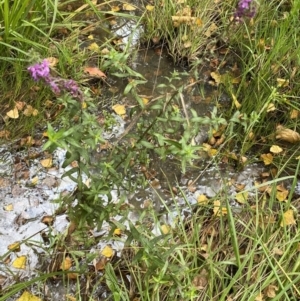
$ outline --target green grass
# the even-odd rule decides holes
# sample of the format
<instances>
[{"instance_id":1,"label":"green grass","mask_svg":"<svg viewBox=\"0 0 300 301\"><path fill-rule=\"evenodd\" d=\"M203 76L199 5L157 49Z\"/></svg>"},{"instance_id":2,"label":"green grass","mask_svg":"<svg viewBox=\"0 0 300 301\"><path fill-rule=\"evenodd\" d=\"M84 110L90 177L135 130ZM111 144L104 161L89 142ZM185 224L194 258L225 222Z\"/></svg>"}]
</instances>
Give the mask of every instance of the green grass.
<instances>
[{"instance_id":1,"label":"green grass","mask_svg":"<svg viewBox=\"0 0 300 301\"><path fill-rule=\"evenodd\" d=\"M111 221L111 227L121 228L126 236L125 247L121 257L107 263L102 276L91 280L87 267L79 266L82 259L91 264L94 254L88 255L90 246L79 254L78 249L68 246L63 239L60 243L76 263L75 270L92 283L88 298L91 301L98 285L103 285L109 294L106 300L254 300L300 300L299 256L300 244L300 233L299 224L281 227L284 214L291 209L296 221L299 216L299 201L294 194L299 174L299 143L289 143L276 140L276 126L280 125L299 133L299 116L293 119L291 112L300 111L299 95L300 91L300 58L298 42L300 26L300 2L283 0L259 1L255 19L236 22L232 19L237 1L189 1L185 4L170 0L166 1L153 0L153 9L146 10L140 21L145 23L145 38L148 42L159 39L165 42L171 55L176 62L184 60L199 68L200 60L216 56L216 46L220 43L228 49L224 61L230 56L236 58L240 77L239 82L224 81L219 88L240 103L240 108L233 104L222 116L227 119L228 127L224 130L225 142L219 155L225 157L232 149L254 161L258 161L262 153L268 153L272 144L279 144L284 150L283 154L275 155L270 167L276 167L276 174L268 183L271 193L261 192L253 188L251 198L240 207L231 207L229 201L231 197L226 189L206 204L192 207L183 193L187 206L192 212L190 217L184 219L181 214L181 208L177 207L177 217L166 234L154 235L147 222L151 218L154 228L164 226L155 212L150 209L141 214L140 221L127 229L123 224L127 221L126 213L121 222ZM112 50L107 55L82 49L78 38L81 28L85 26L84 13L92 13L100 25L104 14L90 1L83 1L86 5L82 11L69 12L56 1L14 1L2 0L0 6L0 25L4 28L0 36L1 63L0 72L4 75L0 81L1 98L0 111L3 116L19 101L24 101L38 110L39 115L28 117L21 114L18 119L5 119L5 129L11 131L11 140L29 133L34 135L36 123L45 123L44 113L56 111L56 105L48 109L45 101L53 96L48 89L37 85L28 76L26 68L37 51L41 58L52 56L58 58L57 75L81 81L82 66L87 62L93 62L120 76L138 76L126 65L131 56L129 46L123 51L114 50L107 40L100 47ZM174 148L185 160L189 154L191 159L198 150L191 142L192 130L179 153L178 142L165 137L159 130L163 123L151 124L150 117L146 132L142 129L143 135L158 138L162 144L169 142L168 149ZM49 281L53 274L45 272L42 276L7 287L1 293L0 300L4 300L32 284ZM276 198L277 184L288 180L292 182L286 202L279 202ZM191 14L186 10L187 17L193 17L192 21L173 25L172 16L181 17L188 5L192 9ZM219 200L227 214L219 216L213 214L215 200ZM153 109L167 114L171 106L156 102ZM59 40L59 30L65 26L71 33L67 38ZM89 196L96 204L101 187L89 192ZM218 119L222 107L210 115L211 124ZM82 300L80 293L83 284L78 279L76 300ZM137 101L141 101L133 81L130 87ZM150 138L139 151L147 154ZM57 248L49 250L50 256L55 257ZM175 115L171 121L182 121L181 116ZM65 277L68 272L56 272L61 278ZM170 216L172 210L161 200ZM159 116L161 121L168 120L165 116ZM172 86L177 99L177 87ZM275 110L268 110L274 104Z\"/></svg>"}]
</instances>

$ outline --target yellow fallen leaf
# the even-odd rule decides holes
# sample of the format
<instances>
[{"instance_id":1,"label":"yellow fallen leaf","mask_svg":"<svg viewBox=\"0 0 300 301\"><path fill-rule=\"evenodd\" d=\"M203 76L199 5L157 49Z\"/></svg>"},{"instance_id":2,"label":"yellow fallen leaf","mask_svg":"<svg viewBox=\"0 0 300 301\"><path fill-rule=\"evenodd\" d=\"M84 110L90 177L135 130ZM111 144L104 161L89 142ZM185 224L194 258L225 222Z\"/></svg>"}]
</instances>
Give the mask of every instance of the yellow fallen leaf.
<instances>
[{"instance_id":1,"label":"yellow fallen leaf","mask_svg":"<svg viewBox=\"0 0 300 301\"><path fill-rule=\"evenodd\" d=\"M218 26L214 23L212 23L204 34L206 37L210 37L218 28Z\"/></svg>"},{"instance_id":2,"label":"yellow fallen leaf","mask_svg":"<svg viewBox=\"0 0 300 301\"><path fill-rule=\"evenodd\" d=\"M210 75L214 80L218 86L220 83L223 83L223 79L221 74L217 72L211 72Z\"/></svg>"},{"instance_id":3,"label":"yellow fallen leaf","mask_svg":"<svg viewBox=\"0 0 300 301\"><path fill-rule=\"evenodd\" d=\"M45 59L48 61L50 67L52 67L52 68L56 66L59 60L57 58L53 57L49 57Z\"/></svg>"},{"instance_id":4,"label":"yellow fallen leaf","mask_svg":"<svg viewBox=\"0 0 300 301\"><path fill-rule=\"evenodd\" d=\"M163 225L160 227L162 234L166 234L165 235L169 233L170 231L170 227L169 226L164 224L165 225Z\"/></svg>"},{"instance_id":5,"label":"yellow fallen leaf","mask_svg":"<svg viewBox=\"0 0 300 301\"><path fill-rule=\"evenodd\" d=\"M297 119L299 117L300 113L300 111L299 111L295 109L293 109L290 113L290 118L293 119Z\"/></svg>"},{"instance_id":6,"label":"yellow fallen leaf","mask_svg":"<svg viewBox=\"0 0 300 301\"><path fill-rule=\"evenodd\" d=\"M237 109L238 109L242 106L241 105L238 101L236 97L233 93L231 93L234 104Z\"/></svg>"},{"instance_id":7,"label":"yellow fallen leaf","mask_svg":"<svg viewBox=\"0 0 300 301\"><path fill-rule=\"evenodd\" d=\"M267 112L275 111L276 109L275 104L274 103L270 103L267 108Z\"/></svg>"},{"instance_id":8,"label":"yellow fallen leaf","mask_svg":"<svg viewBox=\"0 0 300 301\"><path fill-rule=\"evenodd\" d=\"M146 5L146 10L151 11L153 11L155 7L155 6L150 5Z\"/></svg>"},{"instance_id":9,"label":"yellow fallen leaf","mask_svg":"<svg viewBox=\"0 0 300 301\"><path fill-rule=\"evenodd\" d=\"M293 210L290 209L288 210L283 214L283 218L280 224L281 228L282 227L289 225L293 225L297 223L296 222L294 218L294 215Z\"/></svg>"},{"instance_id":10,"label":"yellow fallen leaf","mask_svg":"<svg viewBox=\"0 0 300 301\"><path fill-rule=\"evenodd\" d=\"M13 263L12 262L12 266L18 269L25 269L26 265L27 257L24 255L21 256L15 259Z\"/></svg>"},{"instance_id":11,"label":"yellow fallen leaf","mask_svg":"<svg viewBox=\"0 0 300 301\"><path fill-rule=\"evenodd\" d=\"M277 191L276 194L276 199L281 202L286 201L287 197L288 197L289 191L287 190L283 191Z\"/></svg>"},{"instance_id":12,"label":"yellow fallen leaf","mask_svg":"<svg viewBox=\"0 0 300 301\"><path fill-rule=\"evenodd\" d=\"M105 246L103 250L101 252L102 255L108 258L111 258L112 257L114 253L113 249L109 246L107 246L109 245Z\"/></svg>"},{"instance_id":13,"label":"yellow fallen leaf","mask_svg":"<svg viewBox=\"0 0 300 301\"><path fill-rule=\"evenodd\" d=\"M270 153L271 152L275 154L278 154L282 152L284 150L282 148L277 145L272 145L270 149Z\"/></svg>"},{"instance_id":14,"label":"yellow fallen leaf","mask_svg":"<svg viewBox=\"0 0 300 301\"><path fill-rule=\"evenodd\" d=\"M124 105L118 104L114 105L112 108L115 112L116 114L120 115L124 115L126 114L126 110Z\"/></svg>"},{"instance_id":15,"label":"yellow fallen leaf","mask_svg":"<svg viewBox=\"0 0 300 301\"><path fill-rule=\"evenodd\" d=\"M278 78L276 79L277 83L277 87L287 87L289 85L289 81L288 79Z\"/></svg>"},{"instance_id":16,"label":"yellow fallen leaf","mask_svg":"<svg viewBox=\"0 0 300 301\"><path fill-rule=\"evenodd\" d=\"M246 203L246 200L247 202L249 192L247 191L243 192L240 192L235 195L235 199L238 200L236 201L242 204Z\"/></svg>"},{"instance_id":17,"label":"yellow fallen leaf","mask_svg":"<svg viewBox=\"0 0 300 301\"><path fill-rule=\"evenodd\" d=\"M38 297L33 295L27 291L22 292L24 293L15 301L41 301L43 300Z\"/></svg>"},{"instance_id":18,"label":"yellow fallen leaf","mask_svg":"<svg viewBox=\"0 0 300 301\"><path fill-rule=\"evenodd\" d=\"M293 130L286 128L285 128L282 126L278 126L276 130L276 139L283 140L292 143L296 143L300 141L300 134L297 132Z\"/></svg>"},{"instance_id":19,"label":"yellow fallen leaf","mask_svg":"<svg viewBox=\"0 0 300 301\"><path fill-rule=\"evenodd\" d=\"M71 258L67 256L67 257L64 258L60 266L60 269L66 271L64 270L69 270L71 268L72 264L72 260Z\"/></svg>"},{"instance_id":20,"label":"yellow fallen leaf","mask_svg":"<svg viewBox=\"0 0 300 301\"><path fill-rule=\"evenodd\" d=\"M100 48L97 43L93 42L95 43L90 44L87 48L92 51L97 52L98 52Z\"/></svg>"},{"instance_id":21,"label":"yellow fallen leaf","mask_svg":"<svg viewBox=\"0 0 300 301\"><path fill-rule=\"evenodd\" d=\"M50 168L52 165L52 158L50 157L51 158L44 159L40 161L41 165L46 168Z\"/></svg>"},{"instance_id":22,"label":"yellow fallen leaf","mask_svg":"<svg viewBox=\"0 0 300 301\"><path fill-rule=\"evenodd\" d=\"M120 11L120 7L118 6L111 6L111 11L116 12Z\"/></svg>"},{"instance_id":23,"label":"yellow fallen leaf","mask_svg":"<svg viewBox=\"0 0 300 301\"><path fill-rule=\"evenodd\" d=\"M21 248L20 247L20 242L15 242L11 244L7 247L8 249L9 250L15 252L20 252Z\"/></svg>"},{"instance_id":24,"label":"yellow fallen leaf","mask_svg":"<svg viewBox=\"0 0 300 301\"><path fill-rule=\"evenodd\" d=\"M13 204L9 204L5 206L4 205L4 210L7 211L12 211L14 208Z\"/></svg>"},{"instance_id":25,"label":"yellow fallen leaf","mask_svg":"<svg viewBox=\"0 0 300 301\"><path fill-rule=\"evenodd\" d=\"M128 11L132 11L136 10L136 7L128 3L124 3L122 7L124 9L122 10Z\"/></svg>"},{"instance_id":26,"label":"yellow fallen leaf","mask_svg":"<svg viewBox=\"0 0 300 301\"><path fill-rule=\"evenodd\" d=\"M114 236L120 236L122 234L122 230L118 228L116 228L113 233Z\"/></svg>"},{"instance_id":27,"label":"yellow fallen leaf","mask_svg":"<svg viewBox=\"0 0 300 301\"><path fill-rule=\"evenodd\" d=\"M37 116L38 114L38 110L33 108L31 105L27 105L26 109L23 112L24 115L28 117L33 116Z\"/></svg>"},{"instance_id":28,"label":"yellow fallen leaf","mask_svg":"<svg viewBox=\"0 0 300 301\"><path fill-rule=\"evenodd\" d=\"M261 154L260 158L262 159L265 165L270 165L273 161L273 155L270 153L266 153L268 154Z\"/></svg>"},{"instance_id":29,"label":"yellow fallen leaf","mask_svg":"<svg viewBox=\"0 0 300 301\"><path fill-rule=\"evenodd\" d=\"M36 185L38 182L39 178L37 176L33 178L32 177L31 183L32 185Z\"/></svg>"},{"instance_id":30,"label":"yellow fallen leaf","mask_svg":"<svg viewBox=\"0 0 300 301\"><path fill-rule=\"evenodd\" d=\"M83 110L87 108L87 103L88 102L84 101L81 103L81 107Z\"/></svg>"},{"instance_id":31,"label":"yellow fallen leaf","mask_svg":"<svg viewBox=\"0 0 300 301\"><path fill-rule=\"evenodd\" d=\"M278 289L279 288L274 285L268 285L266 289L265 288L265 293L267 296L267 297L272 299L276 297L276 292Z\"/></svg>"},{"instance_id":32,"label":"yellow fallen leaf","mask_svg":"<svg viewBox=\"0 0 300 301\"><path fill-rule=\"evenodd\" d=\"M208 202L208 197L207 199L206 195L202 194L198 196L197 199L198 204L202 205L206 205Z\"/></svg>"},{"instance_id":33,"label":"yellow fallen leaf","mask_svg":"<svg viewBox=\"0 0 300 301\"><path fill-rule=\"evenodd\" d=\"M220 209L221 203L219 200L215 200L217 201L214 201L214 207L213 209L214 215L219 216L223 216L227 214L227 208L225 207L221 207Z\"/></svg>"},{"instance_id":34,"label":"yellow fallen leaf","mask_svg":"<svg viewBox=\"0 0 300 301\"><path fill-rule=\"evenodd\" d=\"M17 110L16 106L15 108L7 112L6 115L10 118L15 119L19 118L18 108Z\"/></svg>"}]
</instances>

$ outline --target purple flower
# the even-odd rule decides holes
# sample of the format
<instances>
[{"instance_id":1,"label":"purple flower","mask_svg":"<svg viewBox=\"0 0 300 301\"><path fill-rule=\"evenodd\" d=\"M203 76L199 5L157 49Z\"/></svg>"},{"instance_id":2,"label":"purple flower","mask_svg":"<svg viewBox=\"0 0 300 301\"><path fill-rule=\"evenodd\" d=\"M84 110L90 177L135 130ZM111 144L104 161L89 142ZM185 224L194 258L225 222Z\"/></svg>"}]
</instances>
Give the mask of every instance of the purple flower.
<instances>
[{"instance_id":1,"label":"purple flower","mask_svg":"<svg viewBox=\"0 0 300 301\"><path fill-rule=\"evenodd\" d=\"M50 87L52 91L56 94L59 94L61 90L54 77L49 77L46 81Z\"/></svg>"},{"instance_id":2,"label":"purple flower","mask_svg":"<svg viewBox=\"0 0 300 301\"><path fill-rule=\"evenodd\" d=\"M253 0L241 0L238 2L238 6L235 13L235 18L240 20L241 19L244 17L248 17L250 18L254 17L254 16L256 12L255 8L253 5Z\"/></svg>"},{"instance_id":3,"label":"purple flower","mask_svg":"<svg viewBox=\"0 0 300 301\"><path fill-rule=\"evenodd\" d=\"M83 100L83 94L78 85L74 80L66 80L62 78L58 77L55 77L50 74L50 70L49 63L46 59L41 62L43 63L38 63L28 67L27 69L30 73L32 77L35 81L37 81L41 79L46 83L55 94L59 94L62 92L60 91L65 91L69 92L72 96L80 100Z\"/></svg>"},{"instance_id":4,"label":"purple flower","mask_svg":"<svg viewBox=\"0 0 300 301\"><path fill-rule=\"evenodd\" d=\"M31 74L32 78L36 81L40 79L46 79L50 76L50 72L49 63L45 58L42 63L38 63L34 65L28 67L27 69Z\"/></svg>"}]
</instances>

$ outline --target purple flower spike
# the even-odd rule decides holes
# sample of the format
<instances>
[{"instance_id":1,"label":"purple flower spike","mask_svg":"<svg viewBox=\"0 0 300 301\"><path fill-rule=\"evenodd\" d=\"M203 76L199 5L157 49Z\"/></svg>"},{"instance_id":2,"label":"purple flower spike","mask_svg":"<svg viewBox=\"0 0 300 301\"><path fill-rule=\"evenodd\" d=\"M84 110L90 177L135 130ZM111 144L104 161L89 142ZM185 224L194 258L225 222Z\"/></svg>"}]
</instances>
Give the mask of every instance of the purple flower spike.
<instances>
[{"instance_id":1,"label":"purple flower spike","mask_svg":"<svg viewBox=\"0 0 300 301\"><path fill-rule=\"evenodd\" d=\"M238 4L238 6L235 13L235 18L239 20L243 18L243 17L247 17L251 18L255 16L256 12L255 8L253 5L253 0L240 0Z\"/></svg>"},{"instance_id":2,"label":"purple flower spike","mask_svg":"<svg viewBox=\"0 0 300 301\"><path fill-rule=\"evenodd\" d=\"M48 79L50 74L49 62L45 59L42 63L38 63L34 65L28 67L27 69L31 74L32 78L36 81L37 81L40 79Z\"/></svg>"}]
</instances>

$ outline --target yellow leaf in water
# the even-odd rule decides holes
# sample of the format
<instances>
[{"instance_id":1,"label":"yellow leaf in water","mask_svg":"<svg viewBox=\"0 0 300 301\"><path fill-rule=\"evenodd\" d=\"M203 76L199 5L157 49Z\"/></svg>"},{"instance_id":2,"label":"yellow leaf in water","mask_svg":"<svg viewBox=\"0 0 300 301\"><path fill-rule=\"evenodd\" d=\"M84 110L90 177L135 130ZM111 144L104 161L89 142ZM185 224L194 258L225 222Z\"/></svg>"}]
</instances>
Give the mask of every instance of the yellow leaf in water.
<instances>
[{"instance_id":1,"label":"yellow leaf in water","mask_svg":"<svg viewBox=\"0 0 300 301\"><path fill-rule=\"evenodd\" d=\"M273 155L270 153L266 154L261 154L260 158L262 159L265 165L270 165L273 161Z\"/></svg>"},{"instance_id":2,"label":"yellow leaf in water","mask_svg":"<svg viewBox=\"0 0 300 301\"><path fill-rule=\"evenodd\" d=\"M25 269L26 265L27 257L24 255L21 256L15 259L13 263L12 262L12 266L18 269Z\"/></svg>"},{"instance_id":3,"label":"yellow leaf in water","mask_svg":"<svg viewBox=\"0 0 300 301\"><path fill-rule=\"evenodd\" d=\"M283 214L283 218L280 224L281 228L282 227L289 225L293 225L297 223L296 222L294 218L294 214L292 209L288 210Z\"/></svg>"},{"instance_id":4,"label":"yellow leaf in water","mask_svg":"<svg viewBox=\"0 0 300 301\"><path fill-rule=\"evenodd\" d=\"M5 206L4 205L4 210L7 211L12 211L14 208L13 204L9 204Z\"/></svg>"},{"instance_id":5,"label":"yellow leaf in water","mask_svg":"<svg viewBox=\"0 0 300 301\"><path fill-rule=\"evenodd\" d=\"M114 105L112 108L115 112L116 114L120 115L124 115L126 114L126 110L124 105L118 104Z\"/></svg>"},{"instance_id":6,"label":"yellow leaf in water","mask_svg":"<svg viewBox=\"0 0 300 301\"><path fill-rule=\"evenodd\" d=\"M281 202L286 201L286 200L288 196L289 192L288 190L283 190L285 191L277 191L276 194L276 199Z\"/></svg>"},{"instance_id":7,"label":"yellow leaf in water","mask_svg":"<svg viewBox=\"0 0 300 301\"><path fill-rule=\"evenodd\" d=\"M246 203L246 200L247 202L249 192L247 191L243 192L240 192L235 195L235 199L238 200L236 201L242 204Z\"/></svg>"},{"instance_id":8,"label":"yellow leaf in water","mask_svg":"<svg viewBox=\"0 0 300 301\"><path fill-rule=\"evenodd\" d=\"M98 52L100 48L97 43L93 42L95 43L90 44L87 48L92 51L97 52Z\"/></svg>"},{"instance_id":9,"label":"yellow leaf in water","mask_svg":"<svg viewBox=\"0 0 300 301\"><path fill-rule=\"evenodd\" d=\"M238 101L236 97L233 93L231 93L234 104L237 109L238 109L242 106L241 105Z\"/></svg>"},{"instance_id":10,"label":"yellow leaf in water","mask_svg":"<svg viewBox=\"0 0 300 301\"><path fill-rule=\"evenodd\" d=\"M107 246L109 245L105 246L103 250L101 252L102 255L108 258L111 258L112 257L114 253L113 249L109 246Z\"/></svg>"},{"instance_id":11,"label":"yellow leaf in water","mask_svg":"<svg viewBox=\"0 0 300 301\"><path fill-rule=\"evenodd\" d=\"M276 139L283 140L292 143L296 143L300 141L300 134L297 132L287 128L285 128L282 126L278 126L276 130Z\"/></svg>"},{"instance_id":12,"label":"yellow leaf in water","mask_svg":"<svg viewBox=\"0 0 300 301\"><path fill-rule=\"evenodd\" d=\"M33 295L27 291L22 292L24 293L15 301L41 301L43 300L38 297Z\"/></svg>"},{"instance_id":13,"label":"yellow leaf in water","mask_svg":"<svg viewBox=\"0 0 300 301\"><path fill-rule=\"evenodd\" d=\"M227 208L225 207L221 207L220 209L221 203L219 200L215 200L217 201L214 201L214 207L213 209L214 215L219 216L223 216L227 214Z\"/></svg>"},{"instance_id":14,"label":"yellow leaf in water","mask_svg":"<svg viewBox=\"0 0 300 301\"><path fill-rule=\"evenodd\" d=\"M17 110L16 106L15 108L7 112L6 115L10 118L15 119L19 118L18 108Z\"/></svg>"},{"instance_id":15,"label":"yellow leaf in water","mask_svg":"<svg viewBox=\"0 0 300 301\"><path fill-rule=\"evenodd\" d=\"M153 11L155 7L156 6L148 5L147 4L146 9L149 11Z\"/></svg>"},{"instance_id":16,"label":"yellow leaf in water","mask_svg":"<svg viewBox=\"0 0 300 301\"><path fill-rule=\"evenodd\" d=\"M197 199L198 204L203 205L204 205L208 203L208 197L207 199L206 195L202 194L198 196Z\"/></svg>"},{"instance_id":17,"label":"yellow leaf in water","mask_svg":"<svg viewBox=\"0 0 300 301\"><path fill-rule=\"evenodd\" d=\"M284 150L282 148L277 145L272 145L270 149L270 153L271 152L275 154L278 154L282 152Z\"/></svg>"},{"instance_id":18,"label":"yellow leaf in water","mask_svg":"<svg viewBox=\"0 0 300 301\"><path fill-rule=\"evenodd\" d=\"M60 269L63 270L69 270L71 268L72 264L72 260L71 258L67 256L67 257L64 258L62 264L61 262Z\"/></svg>"},{"instance_id":19,"label":"yellow leaf in water","mask_svg":"<svg viewBox=\"0 0 300 301\"><path fill-rule=\"evenodd\" d=\"M132 11L136 10L136 7L128 3L124 3L122 7L124 9L122 10L128 11Z\"/></svg>"},{"instance_id":20,"label":"yellow leaf in water","mask_svg":"<svg viewBox=\"0 0 300 301\"><path fill-rule=\"evenodd\" d=\"M166 234L165 235L169 233L170 231L170 227L169 226L164 224L165 225L162 225L160 229L161 229L162 234Z\"/></svg>"},{"instance_id":21,"label":"yellow leaf in water","mask_svg":"<svg viewBox=\"0 0 300 301\"><path fill-rule=\"evenodd\" d=\"M16 242L14 243L13 243L8 246L8 250L15 252L20 252L21 248L20 247L20 242Z\"/></svg>"},{"instance_id":22,"label":"yellow leaf in water","mask_svg":"<svg viewBox=\"0 0 300 301\"><path fill-rule=\"evenodd\" d=\"M52 158L50 157L51 158L44 159L40 161L41 165L46 168L50 168L52 165Z\"/></svg>"}]
</instances>

